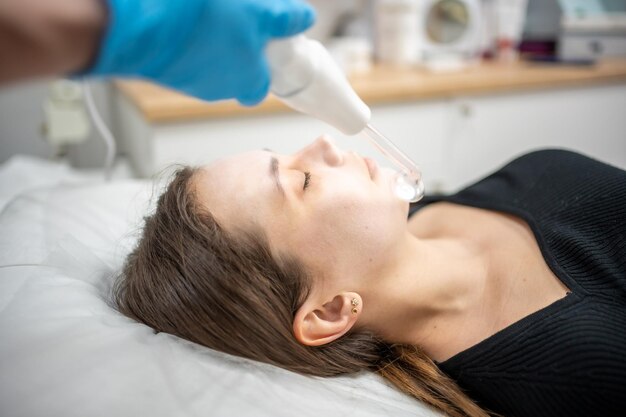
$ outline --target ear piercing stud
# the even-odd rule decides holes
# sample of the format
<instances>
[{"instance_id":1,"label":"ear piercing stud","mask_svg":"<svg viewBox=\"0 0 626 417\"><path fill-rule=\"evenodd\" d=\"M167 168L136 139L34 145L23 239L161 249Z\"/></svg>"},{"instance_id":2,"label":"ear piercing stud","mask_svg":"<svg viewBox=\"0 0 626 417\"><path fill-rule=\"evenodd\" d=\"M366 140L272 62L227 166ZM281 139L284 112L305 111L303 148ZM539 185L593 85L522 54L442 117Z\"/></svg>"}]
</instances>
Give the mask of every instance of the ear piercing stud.
<instances>
[{"instance_id":1,"label":"ear piercing stud","mask_svg":"<svg viewBox=\"0 0 626 417\"><path fill-rule=\"evenodd\" d=\"M356 314L358 311L356 307L360 304L359 303L358 299L354 298L351 300L351 304L353 307L351 311L354 314Z\"/></svg>"}]
</instances>

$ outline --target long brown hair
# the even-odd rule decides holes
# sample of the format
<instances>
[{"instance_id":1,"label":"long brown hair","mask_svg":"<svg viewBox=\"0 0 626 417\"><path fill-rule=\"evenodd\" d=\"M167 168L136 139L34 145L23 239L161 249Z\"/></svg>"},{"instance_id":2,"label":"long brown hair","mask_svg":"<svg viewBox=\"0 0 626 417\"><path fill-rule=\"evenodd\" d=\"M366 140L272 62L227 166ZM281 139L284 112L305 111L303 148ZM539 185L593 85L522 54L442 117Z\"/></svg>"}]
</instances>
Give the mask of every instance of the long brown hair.
<instances>
[{"instance_id":1,"label":"long brown hair","mask_svg":"<svg viewBox=\"0 0 626 417\"><path fill-rule=\"evenodd\" d=\"M178 171L164 193L159 197L155 212L146 218L142 238L129 256L114 289L114 301L121 312L161 332L166 332L220 351L275 365L303 374L328 377L368 370L377 372L402 391L451 416L489 416L466 396L454 382L439 371L435 364L417 346L391 345L370 332L354 331L327 345L313 347L300 344L293 335L292 324L296 312L310 291L310 277L297 259L273 256L261 230L231 233L223 229L208 211L197 204L191 183L196 169L185 167Z\"/></svg>"}]
</instances>

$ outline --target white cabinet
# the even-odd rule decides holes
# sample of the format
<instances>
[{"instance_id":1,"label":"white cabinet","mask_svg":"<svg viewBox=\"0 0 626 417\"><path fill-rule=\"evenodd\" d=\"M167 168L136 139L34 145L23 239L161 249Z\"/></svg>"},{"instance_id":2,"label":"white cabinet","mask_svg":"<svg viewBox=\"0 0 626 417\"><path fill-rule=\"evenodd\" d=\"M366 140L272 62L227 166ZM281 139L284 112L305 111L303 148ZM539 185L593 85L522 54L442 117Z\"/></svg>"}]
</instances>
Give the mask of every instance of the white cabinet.
<instances>
[{"instance_id":1,"label":"white cabinet","mask_svg":"<svg viewBox=\"0 0 626 417\"><path fill-rule=\"evenodd\" d=\"M444 182L447 189L455 189L471 182L492 171L514 157L534 149L557 147L572 149L626 169L626 84L550 90L494 96L458 98L450 101L446 126L446 150Z\"/></svg>"},{"instance_id":2,"label":"white cabinet","mask_svg":"<svg viewBox=\"0 0 626 417\"><path fill-rule=\"evenodd\" d=\"M418 163L422 169L427 192L452 191L487 174L515 156L534 149L549 147L565 147L583 152L626 169L626 84L613 84L564 89L553 89L467 97L377 105L372 107L372 123ZM307 116L294 113L277 113L248 117L215 118L192 122L150 124L119 90L116 95L116 108L122 145L140 176L151 176L172 163L202 164L230 154L263 148L286 153L295 151L323 133L330 133L342 148L349 149L384 160L364 138L343 136L330 127Z\"/></svg>"}]
</instances>

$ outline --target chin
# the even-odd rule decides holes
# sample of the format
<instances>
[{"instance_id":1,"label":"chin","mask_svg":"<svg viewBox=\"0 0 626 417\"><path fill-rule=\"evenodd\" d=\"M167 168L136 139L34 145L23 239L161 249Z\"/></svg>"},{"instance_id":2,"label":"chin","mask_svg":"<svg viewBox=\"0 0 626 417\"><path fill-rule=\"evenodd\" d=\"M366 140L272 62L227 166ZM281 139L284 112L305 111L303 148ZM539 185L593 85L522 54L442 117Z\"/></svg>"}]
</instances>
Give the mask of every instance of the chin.
<instances>
[{"instance_id":1,"label":"chin","mask_svg":"<svg viewBox=\"0 0 626 417\"><path fill-rule=\"evenodd\" d=\"M406 201L400 199L396 197L399 203L398 203L401 209L401 210L403 217L403 218L408 219L409 210L410 206L410 203Z\"/></svg>"}]
</instances>

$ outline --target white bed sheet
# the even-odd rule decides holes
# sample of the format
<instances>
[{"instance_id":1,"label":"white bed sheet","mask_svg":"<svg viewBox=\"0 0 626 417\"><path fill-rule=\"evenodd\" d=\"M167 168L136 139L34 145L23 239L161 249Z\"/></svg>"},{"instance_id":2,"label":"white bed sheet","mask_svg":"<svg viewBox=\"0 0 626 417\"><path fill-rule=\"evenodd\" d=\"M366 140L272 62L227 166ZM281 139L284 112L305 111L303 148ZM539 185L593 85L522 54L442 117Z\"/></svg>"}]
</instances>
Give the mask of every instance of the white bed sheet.
<instances>
[{"instance_id":1,"label":"white bed sheet","mask_svg":"<svg viewBox=\"0 0 626 417\"><path fill-rule=\"evenodd\" d=\"M141 219L153 197L153 186L146 182L133 181L85 185L89 180L70 170L41 160L12 160L0 169L0 340L0 415L4 417L139 416L351 416L433 416L440 415L393 389L373 374L327 379L301 376L278 368L225 355L166 334L156 334L149 328L124 317L107 305L106 301L112 278L135 241L141 226Z\"/></svg>"}]
</instances>

